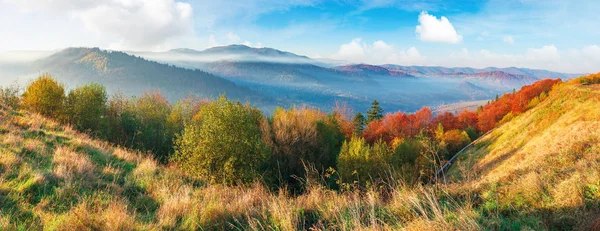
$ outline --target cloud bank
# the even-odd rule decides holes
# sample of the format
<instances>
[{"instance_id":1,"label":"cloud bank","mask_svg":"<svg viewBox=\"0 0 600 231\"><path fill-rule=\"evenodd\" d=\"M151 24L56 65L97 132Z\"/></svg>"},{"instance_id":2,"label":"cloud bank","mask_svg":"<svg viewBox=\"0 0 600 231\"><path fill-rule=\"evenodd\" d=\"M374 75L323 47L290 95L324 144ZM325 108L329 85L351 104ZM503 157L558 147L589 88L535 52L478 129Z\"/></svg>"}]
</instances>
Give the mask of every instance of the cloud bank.
<instances>
[{"instance_id":1,"label":"cloud bank","mask_svg":"<svg viewBox=\"0 0 600 231\"><path fill-rule=\"evenodd\" d=\"M424 64L425 59L415 47L411 47L405 50L396 48L393 46L388 44L381 40L376 41L371 44L364 43L361 38L354 38L351 42L340 45L340 46L337 52L329 56L330 59L345 60L355 63L384 64L420 65Z\"/></svg>"},{"instance_id":2,"label":"cloud bank","mask_svg":"<svg viewBox=\"0 0 600 231\"><path fill-rule=\"evenodd\" d=\"M37 14L49 14L54 17L63 17L67 14L73 20L81 21L87 31L92 32L108 41L110 49L156 49L165 44L168 40L194 34L194 24L193 8L190 4L171 0L80 0L76 1L66 0L7 0L7 2L14 4L24 11Z\"/></svg>"}]
</instances>

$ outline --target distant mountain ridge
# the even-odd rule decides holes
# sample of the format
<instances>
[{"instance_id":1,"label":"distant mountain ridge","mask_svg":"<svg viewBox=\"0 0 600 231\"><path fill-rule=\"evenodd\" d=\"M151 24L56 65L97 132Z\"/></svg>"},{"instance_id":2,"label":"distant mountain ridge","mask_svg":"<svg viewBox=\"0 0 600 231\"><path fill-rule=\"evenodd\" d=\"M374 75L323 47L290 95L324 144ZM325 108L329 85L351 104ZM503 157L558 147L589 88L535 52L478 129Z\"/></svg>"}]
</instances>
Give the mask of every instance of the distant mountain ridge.
<instances>
[{"instance_id":1,"label":"distant mountain ridge","mask_svg":"<svg viewBox=\"0 0 600 231\"><path fill-rule=\"evenodd\" d=\"M389 76L410 77L414 76L403 70L392 69L381 66L365 64L358 64L356 65L348 65L335 67L334 69L346 72L352 74L375 75L385 75Z\"/></svg>"},{"instance_id":2,"label":"distant mountain ridge","mask_svg":"<svg viewBox=\"0 0 600 231\"><path fill-rule=\"evenodd\" d=\"M243 45L228 45L199 50L179 48L163 52L131 52L111 51L94 48L68 48L27 65L27 72L20 74L29 78L40 72L49 72L72 87L91 82L103 83L112 92L121 90L127 95L137 95L150 90L161 90L171 102L192 94L204 97L215 97L223 93L232 98L267 106L261 108L269 110L277 106L307 105L327 109L341 101L358 110L367 109L371 101L377 99L383 107L393 110L413 111L425 106L433 106L471 100L486 100L543 78L570 78L579 75L515 67L503 68L490 67L481 69L465 67L416 66L353 64L334 66L300 55L271 48L256 48ZM0 66L0 74L18 77ZM343 64L343 59L335 61ZM5 83L11 79L4 78Z\"/></svg>"},{"instance_id":3,"label":"distant mountain ridge","mask_svg":"<svg viewBox=\"0 0 600 231\"><path fill-rule=\"evenodd\" d=\"M112 92L122 91L127 95L139 95L145 91L161 90L166 97L172 101L185 97L190 94L209 98L217 97L223 93L231 98L263 103L267 98L245 87L241 87L230 81L203 71L183 68L151 61L118 51L108 51L97 48L67 48L48 57L35 61L32 66L36 70L50 73L57 78L72 87L93 82L103 84Z\"/></svg>"},{"instance_id":4,"label":"distant mountain ridge","mask_svg":"<svg viewBox=\"0 0 600 231\"><path fill-rule=\"evenodd\" d=\"M438 66L406 66L387 64L382 66L394 70L401 70L419 76L427 76L425 75L433 76L455 74L465 74L492 73L499 71L514 75L526 75L537 79L550 78L557 78L566 79L580 76L583 74L564 73L545 70L511 67L503 68L489 67L481 69L466 67L455 67L451 68Z\"/></svg>"},{"instance_id":5,"label":"distant mountain ridge","mask_svg":"<svg viewBox=\"0 0 600 231\"><path fill-rule=\"evenodd\" d=\"M203 50L197 50L186 48L180 48L174 49L164 52L128 52L133 54L143 56L153 60L162 61L178 61L183 63L188 62L204 62L206 63L218 61L229 61L233 62L242 61L284 63L303 63L320 64L319 62L308 57L292 53L271 48L258 48L250 47L245 45L235 44L236 45L220 46L214 47Z\"/></svg>"}]
</instances>

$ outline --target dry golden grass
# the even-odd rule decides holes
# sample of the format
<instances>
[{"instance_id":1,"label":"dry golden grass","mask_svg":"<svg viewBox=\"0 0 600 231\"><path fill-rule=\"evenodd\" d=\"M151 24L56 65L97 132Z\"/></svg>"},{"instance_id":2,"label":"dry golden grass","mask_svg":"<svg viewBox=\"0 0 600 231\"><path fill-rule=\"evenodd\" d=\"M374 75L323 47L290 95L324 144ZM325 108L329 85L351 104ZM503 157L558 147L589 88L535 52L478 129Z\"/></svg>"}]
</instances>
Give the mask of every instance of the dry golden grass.
<instances>
[{"instance_id":1,"label":"dry golden grass","mask_svg":"<svg viewBox=\"0 0 600 231\"><path fill-rule=\"evenodd\" d=\"M576 220L574 226L581 228L591 222L589 215L594 214L592 207L585 202L583 193L589 185L597 185L600 181L600 106L600 91L591 88L564 84L554 89L546 100L540 102L538 106L520 115L498 128L491 134L481 140L479 147L471 150L461 158L454 170L462 169L462 176L455 179L457 183L468 189L475 191L490 192L497 200L488 203L497 203L501 209L514 209L522 211L569 211L574 216L586 218Z\"/></svg>"},{"instance_id":2,"label":"dry golden grass","mask_svg":"<svg viewBox=\"0 0 600 231\"><path fill-rule=\"evenodd\" d=\"M55 175L64 179L71 178L75 176L80 176L84 178L89 177L92 173L94 167L91 161L85 156L76 152L65 147L59 147L55 149L53 161L56 165L54 172Z\"/></svg>"}]
</instances>

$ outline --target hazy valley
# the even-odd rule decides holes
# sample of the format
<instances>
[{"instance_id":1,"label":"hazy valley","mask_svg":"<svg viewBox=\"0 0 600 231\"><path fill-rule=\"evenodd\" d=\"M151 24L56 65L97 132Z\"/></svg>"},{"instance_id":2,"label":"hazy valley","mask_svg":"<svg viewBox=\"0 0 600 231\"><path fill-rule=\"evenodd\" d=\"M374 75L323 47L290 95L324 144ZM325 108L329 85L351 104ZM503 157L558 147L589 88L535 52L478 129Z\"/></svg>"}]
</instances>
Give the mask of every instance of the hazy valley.
<instances>
[{"instance_id":1,"label":"hazy valley","mask_svg":"<svg viewBox=\"0 0 600 231\"><path fill-rule=\"evenodd\" d=\"M269 48L253 48L242 45L232 45L199 51L188 49L176 49L165 52L126 52L102 50L95 48L70 48L56 52L35 53L46 57L14 63L0 63L3 84L10 84L18 80L22 86L39 73L48 72L71 87L93 82L104 84L110 93L120 92L126 95L139 95L146 91L161 90L172 103L189 95L213 99L224 93L231 98L249 102L267 111L271 111L278 106L286 108L292 106L307 105L330 110L338 103L344 103L357 110L365 111L373 100L377 100L391 111L414 111L424 106L433 107L461 102L493 99L496 95L511 91L544 78L557 78L568 79L578 75L522 68L487 68L483 69L412 66L352 64L335 66L291 53Z\"/></svg>"}]
</instances>

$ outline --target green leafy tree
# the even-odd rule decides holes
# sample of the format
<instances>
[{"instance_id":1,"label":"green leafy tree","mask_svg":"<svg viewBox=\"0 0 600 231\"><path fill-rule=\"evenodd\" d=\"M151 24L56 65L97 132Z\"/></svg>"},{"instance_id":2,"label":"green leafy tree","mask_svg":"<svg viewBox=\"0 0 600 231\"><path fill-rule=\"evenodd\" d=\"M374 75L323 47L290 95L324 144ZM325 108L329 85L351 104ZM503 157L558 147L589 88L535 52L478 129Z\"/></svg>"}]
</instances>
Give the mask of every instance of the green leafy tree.
<instances>
[{"instance_id":1,"label":"green leafy tree","mask_svg":"<svg viewBox=\"0 0 600 231\"><path fill-rule=\"evenodd\" d=\"M367 110L367 123L369 123L373 121L379 120L383 118L383 115L384 111L377 100L374 100L372 103L371 108L368 112Z\"/></svg>"},{"instance_id":2,"label":"green leafy tree","mask_svg":"<svg viewBox=\"0 0 600 231\"><path fill-rule=\"evenodd\" d=\"M172 109L170 104L164 97L161 92L155 91L157 92L148 92L135 101L135 115L137 122L138 120L137 136L134 141L135 146L133 147L143 150L152 152L157 159L162 162L166 162L173 151L173 141L175 134L168 127L167 121Z\"/></svg>"},{"instance_id":3,"label":"green leafy tree","mask_svg":"<svg viewBox=\"0 0 600 231\"><path fill-rule=\"evenodd\" d=\"M268 123L260 111L247 105L229 101L223 95L218 101L203 105L194 122L186 126L182 136L176 140L176 150L174 160L180 162L182 168L192 174L200 177L211 183L224 183L228 184L249 183L259 178L264 169L270 155L270 149L265 143L266 137L264 124Z\"/></svg>"},{"instance_id":4,"label":"green leafy tree","mask_svg":"<svg viewBox=\"0 0 600 231\"><path fill-rule=\"evenodd\" d=\"M477 139L478 137L479 139L479 135L476 129L472 127L468 127L465 131L467 134L470 140L473 141Z\"/></svg>"},{"instance_id":5,"label":"green leafy tree","mask_svg":"<svg viewBox=\"0 0 600 231\"><path fill-rule=\"evenodd\" d=\"M38 79L29 84L24 93L22 99L22 103L25 108L29 110L51 118L60 119L63 115L63 107L65 99L65 87L61 84L49 74L46 73L41 75Z\"/></svg>"},{"instance_id":6,"label":"green leafy tree","mask_svg":"<svg viewBox=\"0 0 600 231\"><path fill-rule=\"evenodd\" d=\"M81 131L90 131L98 135L105 135L106 121L105 112L106 114L106 104L108 99L105 87L99 84L88 84L70 91L66 99L65 106L65 113L68 122L75 126L75 128Z\"/></svg>"}]
</instances>

